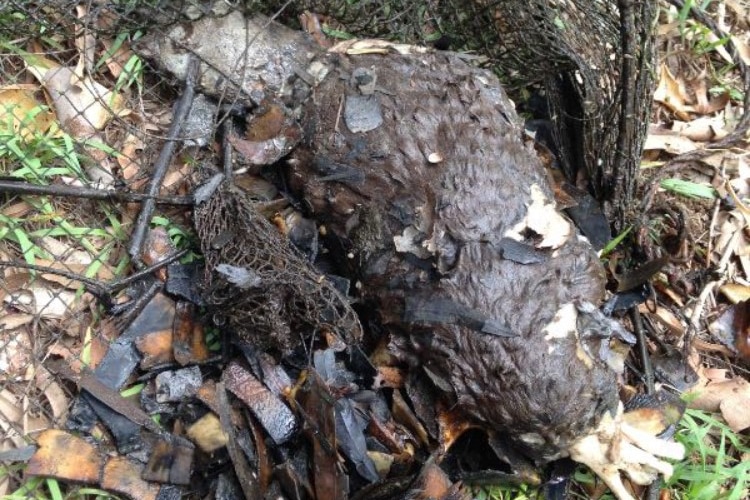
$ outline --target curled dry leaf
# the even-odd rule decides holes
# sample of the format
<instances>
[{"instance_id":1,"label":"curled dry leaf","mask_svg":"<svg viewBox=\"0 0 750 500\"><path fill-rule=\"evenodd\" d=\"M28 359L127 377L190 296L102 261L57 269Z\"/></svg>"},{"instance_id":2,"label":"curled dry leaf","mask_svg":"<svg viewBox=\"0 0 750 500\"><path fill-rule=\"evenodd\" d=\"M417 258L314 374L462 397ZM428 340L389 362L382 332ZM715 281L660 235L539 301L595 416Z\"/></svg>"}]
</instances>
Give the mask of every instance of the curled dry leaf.
<instances>
[{"instance_id":1,"label":"curled dry leaf","mask_svg":"<svg viewBox=\"0 0 750 500\"><path fill-rule=\"evenodd\" d=\"M39 65L28 64L28 69L48 92L55 109L57 117L62 127L76 139L87 139L94 135L96 131L102 130L111 118L125 113L124 99L119 95L111 91L88 76L80 77L76 74L75 70L52 62L51 64Z\"/></svg>"},{"instance_id":2,"label":"curled dry leaf","mask_svg":"<svg viewBox=\"0 0 750 500\"><path fill-rule=\"evenodd\" d=\"M668 131L661 129L655 129L651 128L644 145L644 150L661 150L673 155L677 155L693 151L702 147L690 139L679 134L673 131Z\"/></svg>"},{"instance_id":3,"label":"curled dry leaf","mask_svg":"<svg viewBox=\"0 0 750 500\"><path fill-rule=\"evenodd\" d=\"M691 83L691 89L696 99L695 112L702 115L711 115L724 109L729 102L730 98L728 92L724 92L709 99L709 92L707 86L707 81L704 74Z\"/></svg>"},{"instance_id":4,"label":"curled dry leaf","mask_svg":"<svg viewBox=\"0 0 750 500\"><path fill-rule=\"evenodd\" d=\"M112 117L127 115L123 97L100 84L87 75L82 77L80 69L61 66L51 60L32 54L27 53L22 55L29 71L47 91L54 108L61 127L74 138L81 141L88 141L105 144L100 132ZM87 151L98 165L90 167L86 172L91 179L105 187L113 185L112 168L107 155L100 147L88 146Z\"/></svg>"},{"instance_id":5,"label":"curled dry leaf","mask_svg":"<svg viewBox=\"0 0 750 500\"><path fill-rule=\"evenodd\" d=\"M344 53L349 55L366 54L385 54L394 53L407 55L412 54L417 54L429 52L429 48L413 45L396 43L377 39L355 39L343 41L330 48L328 52L337 53Z\"/></svg>"},{"instance_id":6,"label":"curled dry leaf","mask_svg":"<svg viewBox=\"0 0 750 500\"><path fill-rule=\"evenodd\" d=\"M0 442L13 448L19 448L25 445L25 441L21 435L17 430L21 428L22 424L23 413L20 408L20 402L16 396L9 389L2 389L0 392L0 436L2 436Z\"/></svg>"},{"instance_id":7,"label":"curled dry leaf","mask_svg":"<svg viewBox=\"0 0 750 500\"><path fill-rule=\"evenodd\" d=\"M673 112L678 118L685 121L689 121L690 117L689 113L693 111L693 108L687 104L689 100L684 84L675 78L665 64L662 64L660 68L660 75L658 85L653 97L655 101L663 105Z\"/></svg>"},{"instance_id":8,"label":"curled dry leaf","mask_svg":"<svg viewBox=\"0 0 750 500\"><path fill-rule=\"evenodd\" d=\"M710 412L720 411L727 423L733 431L739 432L750 427L750 383L739 376L730 379L720 380L712 380L690 392L698 397L690 401L688 407Z\"/></svg>"},{"instance_id":9,"label":"curled dry leaf","mask_svg":"<svg viewBox=\"0 0 750 500\"><path fill-rule=\"evenodd\" d=\"M0 123L11 125L14 135L19 136L25 141L32 139L35 135L46 134L55 124L55 115L44 104L39 102L36 97L41 88L36 85L14 85L0 88ZM61 132L58 127L53 133L53 137L59 136Z\"/></svg>"},{"instance_id":10,"label":"curled dry leaf","mask_svg":"<svg viewBox=\"0 0 750 500\"><path fill-rule=\"evenodd\" d=\"M728 131L724 128L725 124L719 117L701 117L688 122L675 121L673 125L672 130L680 135L693 141L704 142L708 142L722 139L728 135Z\"/></svg>"}]
</instances>

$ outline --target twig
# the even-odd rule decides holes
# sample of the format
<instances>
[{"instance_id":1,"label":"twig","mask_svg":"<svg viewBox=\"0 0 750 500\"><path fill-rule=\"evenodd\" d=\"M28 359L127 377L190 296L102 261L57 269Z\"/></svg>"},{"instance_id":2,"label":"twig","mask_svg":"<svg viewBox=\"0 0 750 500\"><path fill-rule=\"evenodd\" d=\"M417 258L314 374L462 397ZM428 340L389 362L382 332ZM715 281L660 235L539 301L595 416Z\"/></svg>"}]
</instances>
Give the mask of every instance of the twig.
<instances>
[{"instance_id":1,"label":"twig","mask_svg":"<svg viewBox=\"0 0 750 500\"><path fill-rule=\"evenodd\" d=\"M185 88L182 95L175 105L172 122L168 134L168 138L162 149L155 165L148 191L148 198L143 202L133 233L129 253L137 267L143 267L141 257L146 235L156 204L154 199L158 194L172 159L183 124L192 105L200 65L198 60L191 56L189 60Z\"/></svg>"},{"instance_id":2,"label":"twig","mask_svg":"<svg viewBox=\"0 0 750 500\"><path fill-rule=\"evenodd\" d=\"M692 312L688 326L686 340L688 340L692 333L697 332L699 324L705 305L705 303L709 295L717 288L723 285L726 280L724 277L719 280L710 282L704 287L699 296Z\"/></svg>"},{"instance_id":3,"label":"twig","mask_svg":"<svg viewBox=\"0 0 750 500\"><path fill-rule=\"evenodd\" d=\"M70 367L67 361L62 359L48 362L45 367L51 372L75 383L81 390L85 390L97 400L113 411L125 417L132 422L145 428L157 434L162 434L163 430L138 406L130 400L123 397L116 391L102 383L86 368L80 373L75 373Z\"/></svg>"},{"instance_id":4,"label":"twig","mask_svg":"<svg viewBox=\"0 0 750 500\"><path fill-rule=\"evenodd\" d=\"M233 178L233 160L232 156L233 152L232 146L229 140L233 130L232 120L225 120L222 124L222 149L223 171L225 177L230 183Z\"/></svg>"},{"instance_id":5,"label":"twig","mask_svg":"<svg viewBox=\"0 0 750 500\"><path fill-rule=\"evenodd\" d=\"M0 193L56 196L122 202L144 202L152 198L156 204L167 205L193 205L193 196L160 196L152 197L144 193L136 193L74 186L56 185L36 185L24 181L9 179L0 179Z\"/></svg>"},{"instance_id":6,"label":"twig","mask_svg":"<svg viewBox=\"0 0 750 500\"><path fill-rule=\"evenodd\" d=\"M620 73L620 107L617 142L614 170L616 178L613 183L625 191L614 195L618 200L631 200L634 188L634 176L635 168L628 168L633 162L633 141L637 138L635 112L636 90L637 63L635 35L636 26L632 0L618 0L620 19L621 64ZM616 204L618 226L623 219L623 207L621 203Z\"/></svg>"},{"instance_id":7,"label":"twig","mask_svg":"<svg viewBox=\"0 0 750 500\"><path fill-rule=\"evenodd\" d=\"M142 269L132 275L122 279L106 284L80 274L55 268L15 261L0 261L0 268L8 267L32 270L37 272L58 275L81 283L87 291L93 295L104 305L107 310L111 309L113 302L112 295L142 277L148 275L177 260L186 254L188 250L181 250L169 255L160 261Z\"/></svg>"},{"instance_id":8,"label":"twig","mask_svg":"<svg viewBox=\"0 0 750 500\"><path fill-rule=\"evenodd\" d=\"M231 408L229 403L224 380L216 384L216 392L218 411L222 430L227 436L227 449L243 493L246 500L250 500L261 497L257 477L253 472L245 457L238 443L234 426L231 417Z\"/></svg>"},{"instance_id":9,"label":"twig","mask_svg":"<svg viewBox=\"0 0 750 500\"><path fill-rule=\"evenodd\" d=\"M630 311L635 332L637 336L643 371L644 379L646 386L646 390L648 394L655 394L654 375L653 368L648 350L640 313L637 307L633 307Z\"/></svg>"}]
</instances>

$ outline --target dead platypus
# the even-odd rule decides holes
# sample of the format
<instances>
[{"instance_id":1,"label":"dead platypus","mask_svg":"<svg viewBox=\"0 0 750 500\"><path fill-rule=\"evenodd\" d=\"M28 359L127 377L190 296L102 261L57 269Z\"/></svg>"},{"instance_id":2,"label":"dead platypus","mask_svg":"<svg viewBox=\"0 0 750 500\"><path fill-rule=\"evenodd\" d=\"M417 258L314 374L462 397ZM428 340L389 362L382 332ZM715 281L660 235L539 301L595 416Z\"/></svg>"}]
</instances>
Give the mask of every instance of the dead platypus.
<instances>
[{"instance_id":1,"label":"dead platypus","mask_svg":"<svg viewBox=\"0 0 750 500\"><path fill-rule=\"evenodd\" d=\"M495 431L539 466L564 455L590 466L622 500L631 498L618 473L625 470L636 482L647 483L658 473L671 474L671 466L658 457L681 458L682 447L636 430L624 423L615 380L623 365L615 352L617 343L633 341L629 333L597 310L604 297L604 271L592 247L557 209L545 172L530 146L525 145L513 105L492 73L470 66L459 55L371 41L349 42L325 53L302 36L264 19L246 21L236 12L223 20L208 19L155 36L147 46L163 67L180 75L190 51L207 61L199 84L204 91L235 96L256 103L271 97L285 103L303 130L302 139L287 159L287 183L339 249L339 269L355 282L361 304L378 314L380 324L390 333L392 351L415 370L422 370L446 399L468 419ZM212 48L214 39L257 40L259 51L227 44L228 55Z\"/></svg>"},{"instance_id":2,"label":"dead platypus","mask_svg":"<svg viewBox=\"0 0 750 500\"><path fill-rule=\"evenodd\" d=\"M539 465L567 454L593 468L620 498L630 498L620 480L618 469L626 470L637 482L648 482L656 470L668 475L672 468L655 456L680 458L682 449L626 428L619 420L622 412L615 383L619 367L613 344L632 341L631 334L596 310L604 297L604 271L593 248L557 210L544 169L530 147L524 144L513 105L492 73L469 66L456 53L367 54L366 44L345 46L324 58L330 74L316 89L302 110L307 134L289 162L289 181L324 228L342 242L348 269L366 306L375 309L391 337L391 348L414 369L422 369L449 400L469 418L498 432ZM383 52L381 45L370 51Z\"/></svg>"}]
</instances>

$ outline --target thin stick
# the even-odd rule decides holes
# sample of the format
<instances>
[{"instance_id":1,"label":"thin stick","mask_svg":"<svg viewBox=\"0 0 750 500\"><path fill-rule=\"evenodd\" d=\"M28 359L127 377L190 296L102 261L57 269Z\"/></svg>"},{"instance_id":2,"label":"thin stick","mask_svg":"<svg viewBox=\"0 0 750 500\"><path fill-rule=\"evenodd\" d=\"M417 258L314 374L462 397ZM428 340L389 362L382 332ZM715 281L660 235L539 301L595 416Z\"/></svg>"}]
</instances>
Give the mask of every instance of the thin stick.
<instances>
[{"instance_id":1,"label":"thin stick","mask_svg":"<svg viewBox=\"0 0 750 500\"><path fill-rule=\"evenodd\" d=\"M42 273L52 274L60 276L80 282L88 292L95 296L109 310L112 306L112 294L124 288L131 283L177 260L186 254L188 250L181 250L169 255L160 261L142 269L132 275L116 281L106 284L99 281L80 274L55 268L22 262L10 261L0 261L0 268L7 267L33 270Z\"/></svg>"},{"instance_id":2,"label":"thin stick","mask_svg":"<svg viewBox=\"0 0 750 500\"><path fill-rule=\"evenodd\" d=\"M193 196L161 196L151 197L147 194L100 189L77 186L53 185L36 185L20 180L0 179L0 193L40 195L79 198L123 202L144 202L151 199L157 204L187 206L193 205Z\"/></svg>"},{"instance_id":3,"label":"thin stick","mask_svg":"<svg viewBox=\"0 0 750 500\"><path fill-rule=\"evenodd\" d=\"M158 194L174 153L179 135L182 129L183 124L192 105L195 93L195 86L198 76L198 72L200 65L198 60L191 56L188 66L188 72L184 92L176 104L171 125L168 133L168 137L162 149L155 165L148 191L148 197L143 203L132 236L131 244L128 251L136 266L143 267L141 257L146 235L156 204L154 199Z\"/></svg>"}]
</instances>

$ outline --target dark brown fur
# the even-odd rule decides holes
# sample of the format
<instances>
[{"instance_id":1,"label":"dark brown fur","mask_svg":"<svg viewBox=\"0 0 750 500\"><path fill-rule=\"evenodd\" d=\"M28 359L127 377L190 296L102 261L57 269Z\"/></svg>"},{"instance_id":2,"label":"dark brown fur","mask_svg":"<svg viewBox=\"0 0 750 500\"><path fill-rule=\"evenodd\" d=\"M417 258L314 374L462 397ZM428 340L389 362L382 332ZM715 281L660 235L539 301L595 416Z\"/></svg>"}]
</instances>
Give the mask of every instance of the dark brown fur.
<instances>
[{"instance_id":1,"label":"dark brown fur","mask_svg":"<svg viewBox=\"0 0 750 500\"><path fill-rule=\"evenodd\" d=\"M332 69L304 110L303 123L308 123L305 145L297 151L289 173L290 184L302 195L316 217L346 243L364 302L379 310L381 321L394 334L392 344L402 358L425 367L436 377L448 382L451 397L467 416L517 440L533 459L542 462L561 454L570 441L593 428L600 415L616 403L615 374L597 359L590 368L581 360L579 343L572 337L562 339L552 352L542 331L563 305L580 299L599 305L604 294L603 272L593 249L575 233L542 263L522 264L503 258L497 248L505 233L526 215L532 185L538 185L549 201L553 198L543 167L523 139L514 108L491 73L468 66L455 54L432 53L415 56L392 55L326 56ZM498 322L518 334L513 338L499 337L454 324L418 325L404 321L404 298L417 297L427 301L449 299ZM350 75L359 66L377 74L376 96L382 109L383 124L370 132L350 133L343 117L346 96L360 94ZM402 235L407 227L418 228L413 255L395 250L393 237ZM333 164L349 174L342 180L329 180L315 163ZM597 353L599 339L586 346ZM518 438L526 432L542 438Z\"/></svg>"}]
</instances>

